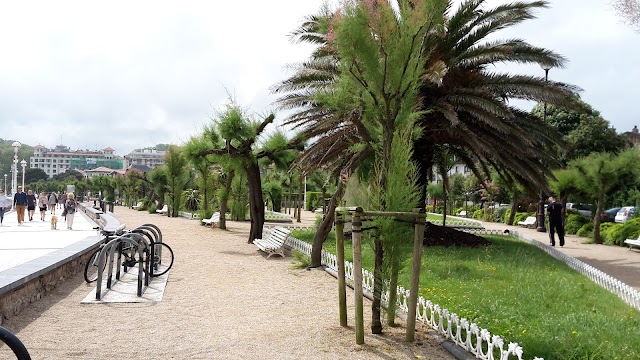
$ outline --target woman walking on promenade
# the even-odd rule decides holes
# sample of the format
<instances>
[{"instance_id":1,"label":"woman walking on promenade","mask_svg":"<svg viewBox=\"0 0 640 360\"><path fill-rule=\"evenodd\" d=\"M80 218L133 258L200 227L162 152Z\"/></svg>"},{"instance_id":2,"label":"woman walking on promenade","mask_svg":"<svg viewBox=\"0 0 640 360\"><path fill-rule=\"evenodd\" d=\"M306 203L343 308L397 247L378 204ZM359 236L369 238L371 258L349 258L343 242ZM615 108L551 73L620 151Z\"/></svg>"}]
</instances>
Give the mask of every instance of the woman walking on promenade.
<instances>
[{"instance_id":1,"label":"woman walking on promenade","mask_svg":"<svg viewBox=\"0 0 640 360\"><path fill-rule=\"evenodd\" d=\"M48 200L45 192L41 192L40 196L38 200L38 205L40 210L41 220L45 222L45 217L46 213Z\"/></svg>"},{"instance_id":2,"label":"woman walking on promenade","mask_svg":"<svg viewBox=\"0 0 640 360\"><path fill-rule=\"evenodd\" d=\"M77 204L76 205L75 197L73 193L69 193L68 195L67 193L67 199L64 204L64 205L66 212L66 216L67 228L68 230L72 230L73 222Z\"/></svg>"},{"instance_id":3,"label":"woman walking on promenade","mask_svg":"<svg viewBox=\"0 0 640 360\"><path fill-rule=\"evenodd\" d=\"M51 192L48 199L48 204L52 215L55 215L56 206L57 202L57 198L55 192Z\"/></svg>"},{"instance_id":4,"label":"woman walking on promenade","mask_svg":"<svg viewBox=\"0 0 640 360\"><path fill-rule=\"evenodd\" d=\"M32 221L35 210L37 200L32 190L28 190L27 197L27 207L29 219L29 221Z\"/></svg>"}]
</instances>

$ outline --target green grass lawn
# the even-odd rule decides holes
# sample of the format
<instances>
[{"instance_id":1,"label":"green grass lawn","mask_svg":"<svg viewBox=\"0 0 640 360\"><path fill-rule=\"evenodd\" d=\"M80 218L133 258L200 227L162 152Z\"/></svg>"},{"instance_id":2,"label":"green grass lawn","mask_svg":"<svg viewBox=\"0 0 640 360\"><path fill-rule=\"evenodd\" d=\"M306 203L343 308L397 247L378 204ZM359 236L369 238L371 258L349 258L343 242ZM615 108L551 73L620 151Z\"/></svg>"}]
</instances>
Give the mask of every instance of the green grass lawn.
<instances>
[{"instance_id":1,"label":"green grass lawn","mask_svg":"<svg viewBox=\"0 0 640 360\"><path fill-rule=\"evenodd\" d=\"M480 249L432 247L425 248L420 286L422 296L502 337L508 342L517 342L524 348L524 359L531 359L535 356L551 359L640 359L640 312L633 309L615 295L600 287L587 278L535 247L509 237L493 236L488 238L493 245ZM373 267L372 246L363 245L363 266L369 269ZM294 231L293 236L304 241L312 241L313 231ZM399 282L407 289L409 282L409 269L404 269ZM333 232L324 249L335 254L335 240ZM347 260L353 261L350 240L345 250Z\"/></svg>"}]
</instances>

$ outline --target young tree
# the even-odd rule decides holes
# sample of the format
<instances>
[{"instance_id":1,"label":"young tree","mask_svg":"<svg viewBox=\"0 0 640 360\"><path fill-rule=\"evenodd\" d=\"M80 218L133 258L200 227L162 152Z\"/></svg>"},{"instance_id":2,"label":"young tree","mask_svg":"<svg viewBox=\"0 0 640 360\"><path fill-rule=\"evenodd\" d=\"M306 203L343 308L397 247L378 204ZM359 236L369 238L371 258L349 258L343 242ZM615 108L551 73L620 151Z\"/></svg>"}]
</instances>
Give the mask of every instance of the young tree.
<instances>
[{"instance_id":1,"label":"young tree","mask_svg":"<svg viewBox=\"0 0 640 360\"><path fill-rule=\"evenodd\" d=\"M170 146L165 156L164 163L165 163L167 180L167 193L169 196L169 207L168 216L178 218L182 203L182 195L186 185L190 178L190 170L187 166L187 161L181 149L175 146Z\"/></svg>"},{"instance_id":2,"label":"young tree","mask_svg":"<svg viewBox=\"0 0 640 360\"><path fill-rule=\"evenodd\" d=\"M640 0L613 0L613 6L616 11L623 21L636 30L634 31L640 32Z\"/></svg>"},{"instance_id":3,"label":"young tree","mask_svg":"<svg viewBox=\"0 0 640 360\"><path fill-rule=\"evenodd\" d=\"M570 163L570 166L575 167L580 174L580 187L586 192L593 194L596 201L596 209L594 219L594 241L598 244L602 243L600 232L601 215L604 210L604 205L607 197L619 178L626 173L634 172L636 179L638 175L637 170L640 166L640 152L635 148L631 148L617 155L606 153L593 153L587 157L578 159Z\"/></svg>"},{"instance_id":4,"label":"young tree","mask_svg":"<svg viewBox=\"0 0 640 360\"><path fill-rule=\"evenodd\" d=\"M188 148L191 157L224 156L237 168L245 171L249 192L249 207L251 226L248 243L252 243L253 239L262 238L265 211L262 191L261 174L258 161L263 158L274 160L279 158L283 153L297 146L299 142L294 141L286 144L284 148L280 147L272 148L258 148L257 141L267 126L274 121L275 115L271 114L259 122L253 121L240 106L239 107L232 99L225 107L213 120L215 125L206 132L213 139L208 143L201 143L193 142ZM225 143L223 147L208 147L217 145L221 142ZM225 215L221 213L221 218Z\"/></svg>"}]
</instances>

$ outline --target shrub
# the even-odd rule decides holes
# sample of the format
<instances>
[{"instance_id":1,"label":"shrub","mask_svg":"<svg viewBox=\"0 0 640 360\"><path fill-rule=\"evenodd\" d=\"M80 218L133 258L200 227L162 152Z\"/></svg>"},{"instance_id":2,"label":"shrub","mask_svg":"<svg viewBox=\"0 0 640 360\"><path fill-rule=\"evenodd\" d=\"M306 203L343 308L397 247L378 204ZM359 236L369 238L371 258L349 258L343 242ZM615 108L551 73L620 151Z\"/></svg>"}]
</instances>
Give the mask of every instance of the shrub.
<instances>
[{"instance_id":1,"label":"shrub","mask_svg":"<svg viewBox=\"0 0 640 360\"><path fill-rule=\"evenodd\" d=\"M480 219L480 221L483 217L483 210L481 209L479 209L473 212L473 218L476 219Z\"/></svg>"},{"instance_id":2,"label":"shrub","mask_svg":"<svg viewBox=\"0 0 640 360\"><path fill-rule=\"evenodd\" d=\"M590 221L581 216L576 214L570 214L572 215L567 215L565 229L565 233L570 234L576 234L580 228L584 225Z\"/></svg>"},{"instance_id":3,"label":"shrub","mask_svg":"<svg viewBox=\"0 0 640 360\"><path fill-rule=\"evenodd\" d=\"M624 246L624 240L632 238L635 239L640 235L640 218L634 218L622 224L605 223L610 226L607 227L606 236L603 235L603 243L607 244L614 245ZM602 231L602 225L601 227L601 233Z\"/></svg>"},{"instance_id":4,"label":"shrub","mask_svg":"<svg viewBox=\"0 0 640 360\"><path fill-rule=\"evenodd\" d=\"M502 222L506 223L506 218L507 220L510 212L510 209L505 207L496 207L494 213L494 218L496 222Z\"/></svg>"},{"instance_id":5,"label":"shrub","mask_svg":"<svg viewBox=\"0 0 640 360\"><path fill-rule=\"evenodd\" d=\"M323 203L322 192L315 192L307 191L306 195L307 195L305 207L306 210L311 211L312 211L323 206ZM332 194L326 194L329 198Z\"/></svg>"},{"instance_id":6,"label":"shrub","mask_svg":"<svg viewBox=\"0 0 640 360\"><path fill-rule=\"evenodd\" d=\"M526 220L526 218L531 216L535 216L535 213L529 212L517 212L514 219L514 224L517 224L518 222Z\"/></svg>"},{"instance_id":7,"label":"shrub","mask_svg":"<svg viewBox=\"0 0 640 360\"><path fill-rule=\"evenodd\" d=\"M577 236L584 237L592 238L593 236L594 224L591 222L587 222L589 223L584 224L576 233Z\"/></svg>"},{"instance_id":8,"label":"shrub","mask_svg":"<svg viewBox=\"0 0 640 360\"><path fill-rule=\"evenodd\" d=\"M147 207L147 211L151 214L157 213L156 212L157 208L156 204L152 203Z\"/></svg>"},{"instance_id":9,"label":"shrub","mask_svg":"<svg viewBox=\"0 0 640 360\"><path fill-rule=\"evenodd\" d=\"M619 228L623 227L618 224L610 222L604 222L606 223L601 223L600 228L600 232L602 243L610 245L614 244L614 234L619 233Z\"/></svg>"}]
</instances>

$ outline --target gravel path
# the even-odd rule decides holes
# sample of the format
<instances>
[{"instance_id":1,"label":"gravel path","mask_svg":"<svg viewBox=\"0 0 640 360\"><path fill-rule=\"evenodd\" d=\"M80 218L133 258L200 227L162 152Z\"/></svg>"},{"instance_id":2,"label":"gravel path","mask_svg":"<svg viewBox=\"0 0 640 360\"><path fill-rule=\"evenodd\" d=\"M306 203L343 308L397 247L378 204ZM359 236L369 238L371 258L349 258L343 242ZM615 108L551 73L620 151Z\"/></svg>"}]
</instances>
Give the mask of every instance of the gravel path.
<instances>
[{"instance_id":1,"label":"gravel path","mask_svg":"<svg viewBox=\"0 0 640 360\"><path fill-rule=\"evenodd\" d=\"M34 359L301 359L454 359L432 337L419 330L415 344L404 343L404 328L386 328L383 336L370 335L370 303L365 300L365 346L356 346L353 327L341 328L338 322L337 281L322 270L294 270L295 261L290 257L265 259L252 244L247 244L248 223L231 222L227 231L200 226L198 221L176 218L169 218L117 207L115 216L129 228L148 222L158 225L166 242L174 249L176 261L170 274L163 300L155 304L79 304L93 288L83 282L82 274L78 274L48 295L3 324L23 341ZM349 292L349 325L353 325L353 292ZM1 347L0 358L9 358L7 347ZM313 217L305 214L304 224L313 223Z\"/></svg>"}]
</instances>

